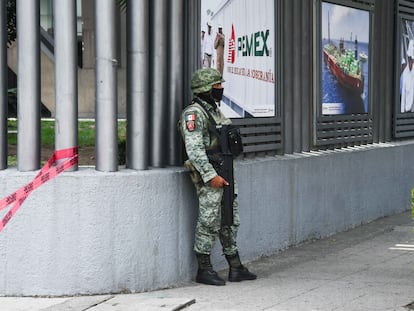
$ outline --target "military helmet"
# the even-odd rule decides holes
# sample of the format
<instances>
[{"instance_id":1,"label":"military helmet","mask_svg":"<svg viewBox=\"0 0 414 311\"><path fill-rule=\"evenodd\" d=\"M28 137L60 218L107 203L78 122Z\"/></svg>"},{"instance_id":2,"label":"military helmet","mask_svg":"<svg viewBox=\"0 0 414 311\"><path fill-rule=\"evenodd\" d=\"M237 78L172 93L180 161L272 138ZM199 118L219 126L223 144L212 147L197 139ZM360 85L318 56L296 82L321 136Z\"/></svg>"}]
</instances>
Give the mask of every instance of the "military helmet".
<instances>
[{"instance_id":1,"label":"military helmet","mask_svg":"<svg viewBox=\"0 0 414 311\"><path fill-rule=\"evenodd\" d=\"M212 86L218 83L224 82L224 80L222 76L219 71L213 68L203 68L194 72L191 82L191 88L193 92L193 93L198 94L210 91L212 88Z\"/></svg>"}]
</instances>

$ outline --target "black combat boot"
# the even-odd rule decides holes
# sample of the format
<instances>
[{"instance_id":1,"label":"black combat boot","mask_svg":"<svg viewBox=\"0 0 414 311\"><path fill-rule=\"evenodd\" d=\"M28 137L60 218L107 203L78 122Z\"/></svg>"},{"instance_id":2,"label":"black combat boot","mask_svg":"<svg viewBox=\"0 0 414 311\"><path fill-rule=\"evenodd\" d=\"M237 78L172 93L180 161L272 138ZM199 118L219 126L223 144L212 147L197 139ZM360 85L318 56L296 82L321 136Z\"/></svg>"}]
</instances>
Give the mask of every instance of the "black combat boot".
<instances>
[{"instance_id":1,"label":"black combat boot","mask_svg":"<svg viewBox=\"0 0 414 311\"><path fill-rule=\"evenodd\" d=\"M196 253L196 255L198 263L198 270L196 278L196 282L205 284L210 285L214 285L218 286L225 285L225 281L221 278L218 276L217 272L214 271L210 262L210 255L208 254L202 254Z\"/></svg>"},{"instance_id":2,"label":"black combat boot","mask_svg":"<svg viewBox=\"0 0 414 311\"><path fill-rule=\"evenodd\" d=\"M233 255L227 255L225 256L230 266L228 280L231 282L239 282L245 280L254 280L258 277L256 275L248 271L248 269L241 264L240 258L238 252L237 252Z\"/></svg>"}]
</instances>

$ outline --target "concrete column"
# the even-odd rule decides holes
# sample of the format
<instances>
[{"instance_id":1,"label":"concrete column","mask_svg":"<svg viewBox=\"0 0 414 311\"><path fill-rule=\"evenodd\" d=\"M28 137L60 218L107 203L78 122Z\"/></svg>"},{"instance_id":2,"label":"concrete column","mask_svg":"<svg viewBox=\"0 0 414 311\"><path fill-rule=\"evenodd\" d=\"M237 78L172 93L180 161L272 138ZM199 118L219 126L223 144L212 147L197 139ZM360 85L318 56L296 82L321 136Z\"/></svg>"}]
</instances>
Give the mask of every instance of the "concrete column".
<instances>
[{"instance_id":1,"label":"concrete column","mask_svg":"<svg viewBox=\"0 0 414 311\"><path fill-rule=\"evenodd\" d=\"M76 24L77 20L76 11L76 1L70 0L54 0L54 8L55 58L55 101L56 105L55 128L55 149L57 150L69 148L77 146L78 142L78 125L77 116L78 112L77 89L77 43Z\"/></svg>"},{"instance_id":2,"label":"concrete column","mask_svg":"<svg viewBox=\"0 0 414 311\"><path fill-rule=\"evenodd\" d=\"M23 0L17 0L17 30L18 46L17 50L18 58L17 84L18 88L17 96L18 102L18 148L17 152L18 168L19 171L30 171L39 169L40 163L40 39L40 19L39 0L33 0L29 1Z\"/></svg>"},{"instance_id":3,"label":"concrete column","mask_svg":"<svg viewBox=\"0 0 414 311\"><path fill-rule=\"evenodd\" d=\"M149 158L149 106L150 102L149 85L149 78L150 74L149 69L149 4L148 0L136 0L128 2L127 15L127 119L127 151L126 155L128 168L139 170L143 170L148 168Z\"/></svg>"},{"instance_id":4,"label":"concrete column","mask_svg":"<svg viewBox=\"0 0 414 311\"><path fill-rule=\"evenodd\" d=\"M181 152L182 148L177 129L177 123L183 106L184 98L183 88L184 86L184 33L184 0L175 0L171 2L169 31L170 31L170 47L168 55L169 57L169 99L168 101L170 105L169 110L169 136L168 165L178 165L181 159Z\"/></svg>"},{"instance_id":5,"label":"concrete column","mask_svg":"<svg viewBox=\"0 0 414 311\"><path fill-rule=\"evenodd\" d=\"M189 104L191 100L193 95L191 89L191 77L193 73L196 69L200 68L201 59L200 58L201 51L200 50L200 39L201 28L200 24L201 18L201 0L186 0L185 3L185 36L184 43L185 41L184 56L185 62L184 67L185 77L183 82L184 94L184 104Z\"/></svg>"},{"instance_id":6,"label":"concrete column","mask_svg":"<svg viewBox=\"0 0 414 311\"><path fill-rule=\"evenodd\" d=\"M150 122L151 128L151 140L150 144L151 156L151 165L155 167L162 167L166 165L168 139L167 141L168 129L167 115L168 111L168 84L167 86L168 76L167 55L171 52L168 43L167 28L168 14L168 5L170 1L160 0L153 0L151 3L151 19L150 36L152 40L150 44L151 48L150 62L151 66L151 112Z\"/></svg>"},{"instance_id":7,"label":"concrete column","mask_svg":"<svg viewBox=\"0 0 414 311\"><path fill-rule=\"evenodd\" d=\"M118 61L116 58L116 40L115 27L116 13L115 0L95 0L95 40L96 62L96 97L95 102L96 124L96 169L100 171L118 171L118 166L117 124L117 73Z\"/></svg>"},{"instance_id":8,"label":"concrete column","mask_svg":"<svg viewBox=\"0 0 414 311\"><path fill-rule=\"evenodd\" d=\"M0 170L7 168L8 142L7 128L8 106L8 98L7 93L8 85L7 76L8 72L7 57L7 26L6 28L7 21L6 0L0 2L0 66L1 70L0 75L0 138Z\"/></svg>"}]
</instances>

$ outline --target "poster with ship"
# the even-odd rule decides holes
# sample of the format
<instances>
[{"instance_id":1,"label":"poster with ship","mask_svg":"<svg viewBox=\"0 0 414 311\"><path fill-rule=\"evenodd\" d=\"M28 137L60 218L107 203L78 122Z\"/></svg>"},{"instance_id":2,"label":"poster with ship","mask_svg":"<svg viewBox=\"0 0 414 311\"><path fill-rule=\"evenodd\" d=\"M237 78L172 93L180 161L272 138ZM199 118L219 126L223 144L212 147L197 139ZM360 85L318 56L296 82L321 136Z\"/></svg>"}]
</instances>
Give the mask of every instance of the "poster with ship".
<instances>
[{"instance_id":1,"label":"poster with ship","mask_svg":"<svg viewBox=\"0 0 414 311\"><path fill-rule=\"evenodd\" d=\"M369 77L369 50L370 16L368 11L348 7L340 5L322 2L322 66L321 70L322 76L322 115L339 115L368 113Z\"/></svg>"},{"instance_id":2,"label":"poster with ship","mask_svg":"<svg viewBox=\"0 0 414 311\"><path fill-rule=\"evenodd\" d=\"M401 113L414 112L414 44L414 22L406 19L401 19L401 24L400 51L401 67L399 83L400 97L400 108L399 110Z\"/></svg>"}]
</instances>

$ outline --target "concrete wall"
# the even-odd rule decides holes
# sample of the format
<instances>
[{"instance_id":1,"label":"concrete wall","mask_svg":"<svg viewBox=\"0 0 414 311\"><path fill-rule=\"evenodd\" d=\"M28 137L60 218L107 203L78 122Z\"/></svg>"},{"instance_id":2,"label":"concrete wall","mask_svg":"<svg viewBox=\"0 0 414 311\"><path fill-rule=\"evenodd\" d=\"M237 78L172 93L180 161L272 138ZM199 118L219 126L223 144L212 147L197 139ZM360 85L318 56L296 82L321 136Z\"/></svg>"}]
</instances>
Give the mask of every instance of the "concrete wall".
<instances>
[{"instance_id":1,"label":"concrete wall","mask_svg":"<svg viewBox=\"0 0 414 311\"><path fill-rule=\"evenodd\" d=\"M187 173L180 168L172 168L143 171L122 170L116 173L100 173L91 168L82 168L78 171L64 173L33 192L16 215L0 235L0 295L59 295L92 294L127 291L142 291L166 287L190 280L194 276L196 265L192 250L193 234L197 209L196 197ZM279 157L270 157L237 161L236 167L240 193L239 198L242 225L239 236L239 247L242 258L247 261L276 252L310 239L324 237L381 217L410 209L411 190L414 186L414 141L395 144L379 144L336 151L311 153ZM36 174L9 169L0 172L0 199L31 180ZM213 253L213 263L218 270L226 266L217 243Z\"/></svg>"}]
</instances>

